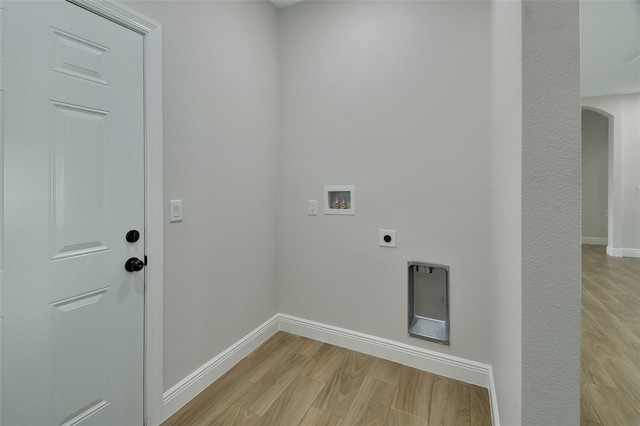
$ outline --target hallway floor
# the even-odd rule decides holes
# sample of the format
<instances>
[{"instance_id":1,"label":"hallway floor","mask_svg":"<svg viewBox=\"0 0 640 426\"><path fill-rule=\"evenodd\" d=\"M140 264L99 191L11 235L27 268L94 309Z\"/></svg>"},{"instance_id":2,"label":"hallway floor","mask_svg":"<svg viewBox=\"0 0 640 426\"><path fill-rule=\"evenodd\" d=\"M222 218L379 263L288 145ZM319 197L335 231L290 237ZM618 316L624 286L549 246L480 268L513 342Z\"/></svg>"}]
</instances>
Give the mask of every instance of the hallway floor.
<instances>
[{"instance_id":1,"label":"hallway floor","mask_svg":"<svg viewBox=\"0 0 640 426\"><path fill-rule=\"evenodd\" d=\"M632 258L618 258L606 256L605 246L582 245L582 327L581 378L581 422L582 426L593 425L640 425L640 259Z\"/></svg>"},{"instance_id":2,"label":"hallway floor","mask_svg":"<svg viewBox=\"0 0 640 426\"><path fill-rule=\"evenodd\" d=\"M255 425L278 426L366 425L407 426L462 425L491 426L488 390L367 355L287 333L279 332L205 390L161 426L192 425Z\"/></svg>"}]
</instances>

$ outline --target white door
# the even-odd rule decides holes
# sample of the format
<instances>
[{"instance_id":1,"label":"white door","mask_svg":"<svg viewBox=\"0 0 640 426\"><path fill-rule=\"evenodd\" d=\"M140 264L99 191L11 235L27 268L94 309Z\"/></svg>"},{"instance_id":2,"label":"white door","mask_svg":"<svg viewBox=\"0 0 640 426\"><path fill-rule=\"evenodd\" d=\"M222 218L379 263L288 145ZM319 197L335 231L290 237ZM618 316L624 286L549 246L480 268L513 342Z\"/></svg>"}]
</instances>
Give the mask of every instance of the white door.
<instances>
[{"instance_id":1,"label":"white door","mask_svg":"<svg viewBox=\"0 0 640 426\"><path fill-rule=\"evenodd\" d=\"M3 320L2 410L3 426L77 425L132 426L143 425L143 347L144 271L126 272L124 263L130 258L144 258L143 37L77 6L61 1L3 1L5 42L2 63L4 98L5 215L4 267L1 297ZM129 230L139 230L140 238L134 243L125 239Z\"/></svg>"}]
</instances>

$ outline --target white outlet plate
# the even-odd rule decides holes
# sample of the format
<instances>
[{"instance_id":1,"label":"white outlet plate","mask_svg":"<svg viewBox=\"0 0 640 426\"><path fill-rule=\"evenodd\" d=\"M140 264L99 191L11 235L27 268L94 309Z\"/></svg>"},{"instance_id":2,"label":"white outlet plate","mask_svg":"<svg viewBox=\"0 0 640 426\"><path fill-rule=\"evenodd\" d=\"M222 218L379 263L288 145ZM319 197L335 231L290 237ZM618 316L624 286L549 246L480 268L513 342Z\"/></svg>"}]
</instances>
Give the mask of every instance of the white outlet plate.
<instances>
[{"instance_id":1,"label":"white outlet plate","mask_svg":"<svg viewBox=\"0 0 640 426\"><path fill-rule=\"evenodd\" d=\"M170 200L170 222L175 222L182 221L182 200Z\"/></svg>"},{"instance_id":2,"label":"white outlet plate","mask_svg":"<svg viewBox=\"0 0 640 426\"><path fill-rule=\"evenodd\" d=\"M379 232L379 245L382 247L396 247L396 231L394 230L386 230L380 229Z\"/></svg>"},{"instance_id":3,"label":"white outlet plate","mask_svg":"<svg viewBox=\"0 0 640 426\"><path fill-rule=\"evenodd\" d=\"M317 200L308 200L308 214L311 215L317 215Z\"/></svg>"}]
</instances>

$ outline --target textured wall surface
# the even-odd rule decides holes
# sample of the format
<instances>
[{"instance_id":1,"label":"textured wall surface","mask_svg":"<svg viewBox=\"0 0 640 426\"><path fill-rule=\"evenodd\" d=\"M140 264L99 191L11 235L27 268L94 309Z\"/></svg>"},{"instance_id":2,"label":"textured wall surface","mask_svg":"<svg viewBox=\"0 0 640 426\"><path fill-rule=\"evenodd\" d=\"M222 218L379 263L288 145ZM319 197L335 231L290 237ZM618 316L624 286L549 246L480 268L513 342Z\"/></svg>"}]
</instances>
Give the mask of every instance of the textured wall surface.
<instances>
[{"instance_id":1,"label":"textured wall surface","mask_svg":"<svg viewBox=\"0 0 640 426\"><path fill-rule=\"evenodd\" d=\"M165 185L164 194L167 207L170 199L182 199L184 204L184 221L165 224L164 317L164 388L169 388L240 339L276 313L277 289L275 283L276 208L275 189L279 120L279 79L277 11L273 5L265 1L211 2L135 1L126 4L161 23L163 27Z\"/></svg>"},{"instance_id":2,"label":"textured wall surface","mask_svg":"<svg viewBox=\"0 0 640 426\"><path fill-rule=\"evenodd\" d=\"M571 1L524 1L523 6L523 94L522 251L523 259L522 282L522 425L579 425L580 371L580 178L581 169L580 152L579 3Z\"/></svg>"}]
</instances>

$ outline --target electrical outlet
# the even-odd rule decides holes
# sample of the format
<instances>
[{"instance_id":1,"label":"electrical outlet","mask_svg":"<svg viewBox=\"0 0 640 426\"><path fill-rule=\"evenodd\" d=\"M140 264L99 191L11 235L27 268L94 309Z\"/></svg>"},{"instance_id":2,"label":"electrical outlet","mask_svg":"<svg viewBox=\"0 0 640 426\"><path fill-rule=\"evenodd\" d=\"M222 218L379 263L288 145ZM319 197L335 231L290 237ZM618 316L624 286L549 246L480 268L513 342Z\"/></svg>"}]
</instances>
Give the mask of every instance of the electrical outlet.
<instances>
[{"instance_id":1,"label":"electrical outlet","mask_svg":"<svg viewBox=\"0 0 640 426\"><path fill-rule=\"evenodd\" d=\"M396 247L396 231L394 230L381 230L383 229L379 230L379 246L384 247Z\"/></svg>"},{"instance_id":2,"label":"electrical outlet","mask_svg":"<svg viewBox=\"0 0 640 426\"><path fill-rule=\"evenodd\" d=\"M317 215L317 200L308 200L308 214L311 215Z\"/></svg>"}]
</instances>

